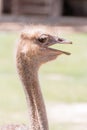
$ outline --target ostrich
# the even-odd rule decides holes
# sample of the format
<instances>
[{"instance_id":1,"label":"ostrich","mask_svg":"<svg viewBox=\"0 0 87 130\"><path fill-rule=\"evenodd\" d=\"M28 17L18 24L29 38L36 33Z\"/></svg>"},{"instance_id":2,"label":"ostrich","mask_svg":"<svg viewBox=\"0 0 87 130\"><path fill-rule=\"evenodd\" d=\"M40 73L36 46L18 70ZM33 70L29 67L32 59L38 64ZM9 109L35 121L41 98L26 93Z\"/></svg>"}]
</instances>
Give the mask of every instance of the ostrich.
<instances>
[{"instance_id":1,"label":"ostrich","mask_svg":"<svg viewBox=\"0 0 87 130\"><path fill-rule=\"evenodd\" d=\"M43 98L40 87L38 79L38 71L41 65L49 61L53 60L58 56L62 54L70 55L70 53L63 51L50 48L51 45L59 43L60 44L71 44L71 42L59 37L51 35L50 33L46 33L48 32L42 27L43 28L39 29L41 27L35 26L31 26L28 28L23 30L20 36L20 37L19 41L17 45L16 58L16 64L18 73L23 86L26 97L26 99L28 107L29 125L29 129L27 130L49 130L47 116ZM16 126L14 125L12 125L12 129L9 130L16 130ZM24 129L19 129L22 130L26 130ZM8 130L10 129L6 129L4 130Z\"/></svg>"}]
</instances>

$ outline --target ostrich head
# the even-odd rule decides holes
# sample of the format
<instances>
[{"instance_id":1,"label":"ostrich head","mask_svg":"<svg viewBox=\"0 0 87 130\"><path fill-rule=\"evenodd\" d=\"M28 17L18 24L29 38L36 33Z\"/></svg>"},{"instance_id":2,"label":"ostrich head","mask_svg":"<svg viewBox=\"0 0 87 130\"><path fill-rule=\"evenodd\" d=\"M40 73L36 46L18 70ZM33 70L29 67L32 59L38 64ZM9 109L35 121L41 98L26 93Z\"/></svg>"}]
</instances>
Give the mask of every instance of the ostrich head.
<instances>
[{"instance_id":1,"label":"ostrich head","mask_svg":"<svg viewBox=\"0 0 87 130\"><path fill-rule=\"evenodd\" d=\"M23 57L32 65L34 64L36 68L40 66L42 64L49 61L53 60L59 55L63 54L70 55L70 53L55 49L51 49L53 48L49 47L55 44L71 44L71 42L66 40L62 38L57 37L59 36L54 36L49 33L46 32L48 31L43 31L45 30L41 28L40 30L38 26L36 27L31 27L28 29L26 29L21 33L19 45L19 53L23 55L21 56L25 56Z\"/></svg>"}]
</instances>

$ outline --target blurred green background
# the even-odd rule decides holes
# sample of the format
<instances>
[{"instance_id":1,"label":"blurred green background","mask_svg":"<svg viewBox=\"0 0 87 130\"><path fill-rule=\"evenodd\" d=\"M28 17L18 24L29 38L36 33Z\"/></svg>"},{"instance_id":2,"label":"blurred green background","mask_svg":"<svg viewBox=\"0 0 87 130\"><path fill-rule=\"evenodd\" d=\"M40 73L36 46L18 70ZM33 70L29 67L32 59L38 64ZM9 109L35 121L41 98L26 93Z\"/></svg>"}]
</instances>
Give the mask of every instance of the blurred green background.
<instances>
[{"instance_id":1,"label":"blurred green background","mask_svg":"<svg viewBox=\"0 0 87 130\"><path fill-rule=\"evenodd\" d=\"M60 35L67 39L71 40L74 43L71 45L55 45L54 48L57 48L63 50L68 51L72 53L70 56L63 55L59 56L56 60L48 63L42 66L39 72L40 83L45 100L46 103L51 102L59 103L60 102L72 103L75 102L87 102L87 34L85 33L79 33L73 32L75 33L71 33ZM19 79L16 71L15 58L15 43L18 36L19 36L18 33L10 32L0 32L0 124L8 123L12 122L23 123L27 123L27 109L24 92L23 91L22 86ZM61 129L59 124L58 127L55 123L55 129L54 126L51 126L51 129L56 130L59 128L61 130L70 130L69 127L73 124L67 125L62 125Z\"/></svg>"}]
</instances>

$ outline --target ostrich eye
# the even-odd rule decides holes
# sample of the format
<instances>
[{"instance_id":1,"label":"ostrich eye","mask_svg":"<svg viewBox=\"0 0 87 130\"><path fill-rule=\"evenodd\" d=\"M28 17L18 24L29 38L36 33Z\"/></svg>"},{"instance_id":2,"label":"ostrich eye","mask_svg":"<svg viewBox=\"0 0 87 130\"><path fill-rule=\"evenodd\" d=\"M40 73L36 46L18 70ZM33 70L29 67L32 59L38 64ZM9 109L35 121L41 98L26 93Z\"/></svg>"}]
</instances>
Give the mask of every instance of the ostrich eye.
<instances>
[{"instance_id":1,"label":"ostrich eye","mask_svg":"<svg viewBox=\"0 0 87 130\"><path fill-rule=\"evenodd\" d=\"M48 36L44 34L42 34L38 39L39 42L44 43L48 41Z\"/></svg>"}]
</instances>

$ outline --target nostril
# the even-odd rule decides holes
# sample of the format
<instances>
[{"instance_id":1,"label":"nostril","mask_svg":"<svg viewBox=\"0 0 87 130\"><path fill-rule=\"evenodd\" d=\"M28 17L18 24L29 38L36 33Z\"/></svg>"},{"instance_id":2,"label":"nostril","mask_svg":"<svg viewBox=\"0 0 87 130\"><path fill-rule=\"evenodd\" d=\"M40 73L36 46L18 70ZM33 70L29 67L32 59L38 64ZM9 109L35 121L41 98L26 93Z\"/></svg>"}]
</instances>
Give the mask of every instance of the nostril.
<instances>
[{"instance_id":1,"label":"nostril","mask_svg":"<svg viewBox=\"0 0 87 130\"><path fill-rule=\"evenodd\" d=\"M58 38L58 41L61 42L64 40L62 38Z\"/></svg>"}]
</instances>

